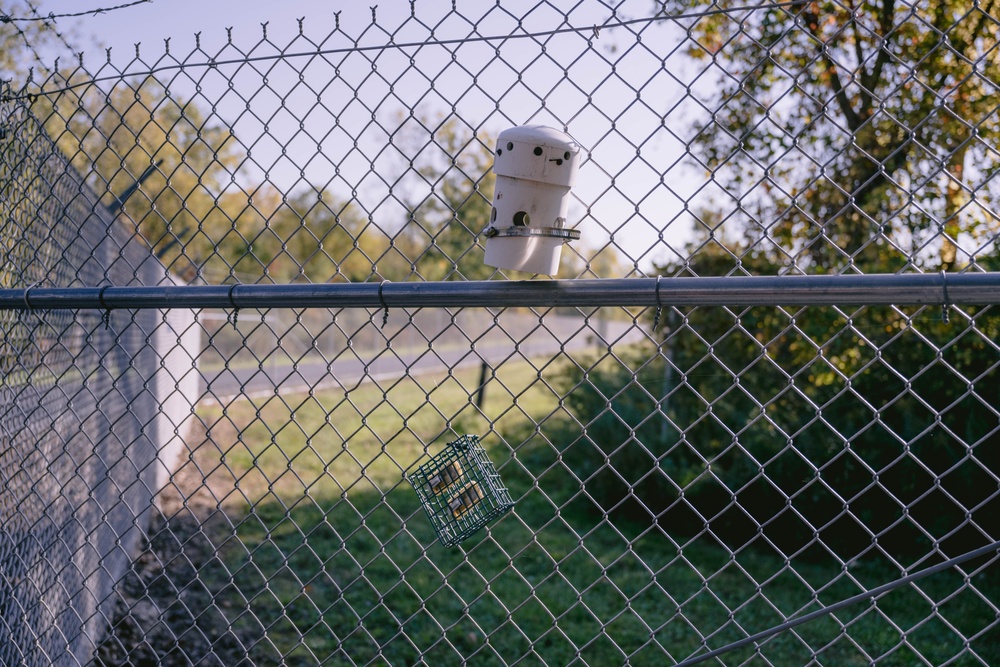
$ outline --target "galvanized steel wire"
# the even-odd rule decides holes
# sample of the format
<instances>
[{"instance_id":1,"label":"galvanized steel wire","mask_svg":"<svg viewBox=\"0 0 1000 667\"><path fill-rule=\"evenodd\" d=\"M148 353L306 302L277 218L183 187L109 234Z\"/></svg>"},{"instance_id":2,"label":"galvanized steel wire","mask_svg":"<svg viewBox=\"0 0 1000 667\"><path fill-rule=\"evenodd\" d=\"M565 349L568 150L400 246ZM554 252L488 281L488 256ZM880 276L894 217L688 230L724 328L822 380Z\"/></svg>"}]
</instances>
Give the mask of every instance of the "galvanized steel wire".
<instances>
[{"instance_id":1,"label":"galvanized steel wire","mask_svg":"<svg viewBox=\"0 0 1000 667\"><path fill-rule=\"evenodd\" d=\"M0 663L285 663L694 664L712 659L773 664L990 663L1000 650L995 517L1000 499L1000 408L994 388L1000 376L1000 261L997 248L995 2L936 16L904 2L877 16L852 3L720 3L672 12L592 1L566 9L548 1L524 8L409 5L409 12L311 32L305 19L285 44L268 35L161 57L50 71L0 94L0 244L5 260L0 272ZM490 212L492 136L510 124L547 123L578 134L587 154L573 208L581 238L564 247L565 269L554 281L491 270L481 262ZM410 483L445 443L475 441L515 506L441 547ZM484 498L482 476L445 502L432 481L425 493L450 522Z\"/></svg>"}]
</instances>

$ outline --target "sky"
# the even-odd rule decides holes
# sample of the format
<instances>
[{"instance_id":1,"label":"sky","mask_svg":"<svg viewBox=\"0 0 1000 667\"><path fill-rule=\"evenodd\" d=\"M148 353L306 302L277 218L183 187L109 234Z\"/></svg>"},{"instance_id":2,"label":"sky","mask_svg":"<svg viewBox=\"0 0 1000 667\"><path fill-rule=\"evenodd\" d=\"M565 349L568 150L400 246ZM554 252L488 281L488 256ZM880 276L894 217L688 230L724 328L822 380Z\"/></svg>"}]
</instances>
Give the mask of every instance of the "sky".
<instances>
[{"instance_id":1,"label":"sky","mask_svg":"<svg viewBox=\"0 0 1000 667\"><path fill-rule=\"evenodd\" d=\"M253 155L244 175L248 182L263 177L287 193L318 183L343 196L354 196L370 212L388 219L402 215L393 190L422 187L411 181L386 182L385 173L393 173L414 157L395 144L392 133L408 114L431 116L454 112L471 127L493 135L513 125L539 123L567 130L587 151L570 216L583 232L583 243L594 249L610 241L644 271L674 255L692 235L689 211L721 194L683 159L693 120L701 113L696 99L707 82L683 55L682 34L674 24L661 22L532 40L483 41L463 44L311 56L160 73L172 93L196 98L230 126ZM518 32L594 26L612 19L612 11L598 1L583 0L566 16L533 2L504 2L502 8L477 1L457 1L457 15L448 0L385 0L338 4L308 0L253 2L229 0L157 0L79 19L59 19L60 28L72 27L71 40L84 54L85 67L92 72L136 72L180 60L190 63L331 49L478 36L503 36ZM38 0L40 14L75 12L120 4L95 0ZM618 19L649 17L654 4L645 0L619 3Z\"/></svg>"}]
</instances>

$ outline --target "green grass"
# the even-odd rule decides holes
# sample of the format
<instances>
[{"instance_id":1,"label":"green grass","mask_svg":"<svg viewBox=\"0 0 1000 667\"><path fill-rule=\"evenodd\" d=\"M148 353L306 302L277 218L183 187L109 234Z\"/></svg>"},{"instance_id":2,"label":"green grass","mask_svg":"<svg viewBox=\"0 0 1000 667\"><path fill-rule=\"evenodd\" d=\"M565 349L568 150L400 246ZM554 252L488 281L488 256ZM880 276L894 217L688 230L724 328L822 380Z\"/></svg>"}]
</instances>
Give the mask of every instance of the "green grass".
<instances>
[{"instance_id":1,"label":"green grass","mask_svg":"<svg viewBox=\"0 0 1000 667\"><path fill-rule=\"evenodd\" d=\"M216 373L225 369L232 370L241 370L261 368L286 368L299 364L318 363L325 364L331 361L332 354L317 350L310 350L297 355L287 353L279 349L267 353L255 352L245 347L228 357L224 357L215 350L211 350L199 360L199 370L205 374ZM401 356L426 352L428 348L426 343L399 344L394 341L392 351ZM434 351L441 352L468 348L468 342L450 341L448 342L434 342ZM354 349L365 352L376 352L374 348L366 350L362 348ZM377 345L377 341L373 341L372 346Z\"/></svg>"},{"instance_id":2,"label":"green grass","mask_svg":"<svg viewBox=\"0 0 1000 667\"><path fill-rule=\"evenodd\" d=\"M852 567L849 578L834 562L818 560L792 563L765 549L747 549L734 556L706 537L672 538L648 522L612 524L591 508L572 472L559 460L559 447L575 432L557 397L528 363L502 367L488 388L483 417L472 405L478 371L443 377L406 378L386 389L368 383L352 391L272 399L261 407L245 400L227 408L206 407L200 412L215 443L230 443L223 460L237 474L225 503L239 527L224 554L249 611L240 622L262 624L267 635L252 654L258 663L357 664L523 664L670 664L698 650L704 634L713 648L779 623L784 615L817 607L809 587L827 586L821 602L830 603L859 592L851 577L870 587L892 579L898 571L877 562ZM961 576L942 573L920 584L928 598L910 589L889 594L874 607L862 604L778 637L764 645L762 654L772 665L805 665L817 651L823 665L860 665L884 655L879 665L908 665L918 662L914 649L933 663L945 662L964 650L961 639L945 622L971 637L995 618L990 606L962 586ZM441 548L404 475L458 433L479 433L516 501L515 510L453 550ZM724 664L767 664L745 648L725 656ZM995 631L974 641L973 647L998 660ZM952 664L980 664L966 654Z\"/></svg>"}]
</instances>

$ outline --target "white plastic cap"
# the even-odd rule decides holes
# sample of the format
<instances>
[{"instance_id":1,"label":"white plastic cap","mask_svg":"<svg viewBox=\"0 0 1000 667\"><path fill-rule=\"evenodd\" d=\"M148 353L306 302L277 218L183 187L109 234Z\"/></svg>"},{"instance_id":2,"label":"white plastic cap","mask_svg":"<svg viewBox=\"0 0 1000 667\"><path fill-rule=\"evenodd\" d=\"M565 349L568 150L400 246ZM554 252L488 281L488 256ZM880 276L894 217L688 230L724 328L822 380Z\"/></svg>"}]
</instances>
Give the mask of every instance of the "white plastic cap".
<instances>
[{"instance_id":1,"label":"white plastic cap","mask_svg":"<svg viewBox=\"0 0 1000 667\"><path fill-rule=\"evenodd\" d=\"M512 128L501 132L498 138L494 164L494 173L500 176L505 176L570 187L574 185L579 167L581 150L579 145L568 135L556 129L537 125L530 125Z\"/></svg>"}]
</instances>

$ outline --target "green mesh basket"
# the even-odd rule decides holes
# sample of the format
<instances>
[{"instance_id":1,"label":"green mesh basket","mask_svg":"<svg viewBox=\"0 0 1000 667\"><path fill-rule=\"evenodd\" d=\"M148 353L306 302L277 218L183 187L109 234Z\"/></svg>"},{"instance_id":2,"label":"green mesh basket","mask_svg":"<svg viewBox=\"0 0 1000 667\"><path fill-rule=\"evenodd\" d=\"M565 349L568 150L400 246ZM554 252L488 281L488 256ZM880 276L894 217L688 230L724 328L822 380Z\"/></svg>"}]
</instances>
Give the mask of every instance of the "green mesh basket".
<instances>
[{"instance_id":1,"label":"green mesh basket","mask_svg":"<svg viewBox=\"0 0 1000 667\"><path fill-rule=\"evenodd\" d=\"M492 520L508 511L513 505L508 489L504 487L498 473L480 443L478 436L463 435L442 450L408 477L442 544L449 548L466 539Z\"/></svg>"}]
</instances>

